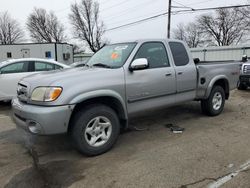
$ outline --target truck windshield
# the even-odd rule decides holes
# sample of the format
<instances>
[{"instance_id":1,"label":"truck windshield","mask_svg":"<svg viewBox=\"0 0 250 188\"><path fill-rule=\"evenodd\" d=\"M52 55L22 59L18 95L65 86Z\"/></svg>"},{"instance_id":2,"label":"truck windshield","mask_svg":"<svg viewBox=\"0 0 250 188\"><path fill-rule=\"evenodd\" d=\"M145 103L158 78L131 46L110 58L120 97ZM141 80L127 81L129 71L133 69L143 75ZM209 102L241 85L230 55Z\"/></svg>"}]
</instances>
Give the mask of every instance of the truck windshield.
<instances>
[{"instance_id":1,"label":"truck windshield","mask_svg":"<svg viewBox=\"0 0 250 188\"><path fill-rule=\"evenodd\" d=\"M121 44L116 44L108 45L99 50L93 57L91 57L87 64L89 66L97 66L107 68L119 68L123 66L129 56L136 45L136 43L119 43Z\"/></svg>"}]
</instances>

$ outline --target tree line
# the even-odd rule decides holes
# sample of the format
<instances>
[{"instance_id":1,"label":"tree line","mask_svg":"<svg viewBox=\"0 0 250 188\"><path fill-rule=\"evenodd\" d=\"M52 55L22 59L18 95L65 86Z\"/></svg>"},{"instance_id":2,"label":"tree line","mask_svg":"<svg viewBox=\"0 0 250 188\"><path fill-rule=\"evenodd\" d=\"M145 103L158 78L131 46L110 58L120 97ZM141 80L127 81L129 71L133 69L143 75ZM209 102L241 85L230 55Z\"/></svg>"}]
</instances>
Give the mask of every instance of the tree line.
<instances>
[{"instance_id":1,"label":"tree line","mask_svg":"<svg viewBox=\"0 0 250 188\"><path fill-rule=\"evenodd\" d=\"M204 14L199 16L192 22L186 24L180 23L177 28L173 30L174 38L186 41L189 47L210 46L223 46L236 45L244 41L249 34L250 28L250 10L248 7L246 8L220 9L215 11L213 14Z\"/></svg>"},{"instance_id":2,"label":"tree line","mask_svg":"<svg viewBox=\"0 0 250 188\"><path fill-rule=\"evenodd\" d=\"M69 20L72 27L72 34L74 39L78 39L85 42L94 53L101 48L105 43L103 36L105 31L105 27L103 22L100 18L99 13L99 3L94 0L83 0L79 3L73 3L71 6L71 10L69 16ZM64 25L60 21L53 11L49 12L42 8L34 8L32 12L29 15L26 22L26 29L29 33L30 38L33 42L44 43L59 42L57 43L67 42L69 38L66 34ZM10 15L7 11L0 14L0 44L10 44L19 43L25 40L24 37L25 33L18 22L10 16ZM75 45L74 48L76 50L79 48Z\"/></svg>"},{"instance_id":3,"label":"tree line","mask_svg":"<svg viewBox=\"0 0 250 188\"><path fill-rule=\"evenodd\" d=\"M250 29L250 8L235 8L233 9L221 9L217 10L212 14L204 14L199 16L192 22L184 24L184 23L179 24L176 29L172 31L174 38L186 41L190 47L195 47L207 45L214 46L221 46L237 44L244 40L248 34ZM94 52L95 52L104 46L105 42L103 37L105 32L105 26L103 22L100 18L99 3L94 0L81 0L81 2L71 4L71 8L69 16L69 20L72 27L72 34L73 38L82 41ZM30 39L34 42L44 43L49 42L67 42L69 39L66 34L65 27L58 18L53 11L49 12L42 8L34 8L32 12L29 15L26 22L26 29L29 33ZM25 32L24 31L16 20L12 18L8 12L0 13L0 44L12 44L24 41ZM76 45L73 49L77 49Z\"/></svg>"}]
</instances>

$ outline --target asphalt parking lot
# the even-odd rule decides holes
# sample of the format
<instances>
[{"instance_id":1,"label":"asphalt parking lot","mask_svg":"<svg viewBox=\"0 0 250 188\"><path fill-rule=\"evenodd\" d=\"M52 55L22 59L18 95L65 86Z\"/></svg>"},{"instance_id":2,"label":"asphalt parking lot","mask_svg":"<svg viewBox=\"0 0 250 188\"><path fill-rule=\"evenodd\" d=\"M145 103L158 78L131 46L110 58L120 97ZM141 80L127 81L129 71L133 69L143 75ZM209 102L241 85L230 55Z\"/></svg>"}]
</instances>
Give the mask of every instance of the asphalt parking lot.
<instances>
[{"instance_id":1,"label":"asphalt parking lot","mask_svg":"<svg viewBox=\"0 0 250 188\"><path fill-rule=\"evenodd\" d=\"M10 104L0 103L0 186L9 188L16 187L35 188L50 187L68 187L72 188L79 187L173 187L182 188L215 186L223 183L222 187L232 188L237 187L250 188L250 91L233 91L230 99L226 104L223 114L217 117L208 117L201 114L199 102L188 103L154 113L150 115L133 120L130 124L144 131L128 131L122 134L114 148L109 152L100 156L90 158L81 155L73 149L67 136L39 137L30 135L16 128L10 118L11 110ZM186 130L181 134L174 134L167 129L165 125L171 123L182 127Z\"/></svg>"}]
</instances>

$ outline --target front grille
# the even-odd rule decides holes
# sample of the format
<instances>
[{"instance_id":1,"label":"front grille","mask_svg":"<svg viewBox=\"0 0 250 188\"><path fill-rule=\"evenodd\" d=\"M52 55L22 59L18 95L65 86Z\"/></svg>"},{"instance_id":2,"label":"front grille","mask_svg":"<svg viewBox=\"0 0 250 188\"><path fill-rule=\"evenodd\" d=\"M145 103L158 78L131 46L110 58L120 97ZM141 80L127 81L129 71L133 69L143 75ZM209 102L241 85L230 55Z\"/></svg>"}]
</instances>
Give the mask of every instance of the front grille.
<instances>
[{"instance_id":1,"label":"front grille","mask_svg":"<svg viewBox=\"0 0 250 188\"><path fill-rule=\"evenodd\" d=\"M28 94L28 90L26 85L22 84L19 83L17 89L17 97L18 97L20 101L25 102L27 102Z\"/></svg>"},{"instance_id":2,"label":"front grille","mask_svg":"<svg viewBox=\"0 0 250 188\"><path fill-rule=\"evenodd\" d=\"M246 74L250 74L250 65L244 65L243 69L243 73Z\"/></svg>"},{"instance_id":3,"label":"front grille","mask_svg":"<svg viewBox=\"0 0 250 188\"><path fill-rule=\"evenodd\" d=\"M245 82L250 83L250 74L249 76L247 75L243 76L240 76L240 80L241 82Z\"/></svg>"}]
</instances>

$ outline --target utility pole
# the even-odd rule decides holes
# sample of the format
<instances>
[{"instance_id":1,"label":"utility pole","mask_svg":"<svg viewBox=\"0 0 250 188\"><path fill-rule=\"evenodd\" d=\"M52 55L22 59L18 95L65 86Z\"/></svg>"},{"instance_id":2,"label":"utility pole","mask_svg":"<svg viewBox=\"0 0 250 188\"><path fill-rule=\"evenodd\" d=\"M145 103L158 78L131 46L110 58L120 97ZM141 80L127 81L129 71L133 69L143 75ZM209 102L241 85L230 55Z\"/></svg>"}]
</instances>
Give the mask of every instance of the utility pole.
<instances>
[{"instance_id":1,"label":"utility pole","mask_svg":"<svg viewBox=\"0 0 250 188\"><path fill-rule=\"evenodd\" d=\"M168 11L168 23L167 34L167 38L170 38L170 34L171 22L171 8L172 4L171 6L172 0L169 0Z\"/></svg>"}]
</instances>

